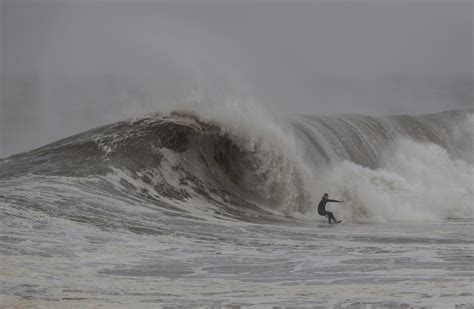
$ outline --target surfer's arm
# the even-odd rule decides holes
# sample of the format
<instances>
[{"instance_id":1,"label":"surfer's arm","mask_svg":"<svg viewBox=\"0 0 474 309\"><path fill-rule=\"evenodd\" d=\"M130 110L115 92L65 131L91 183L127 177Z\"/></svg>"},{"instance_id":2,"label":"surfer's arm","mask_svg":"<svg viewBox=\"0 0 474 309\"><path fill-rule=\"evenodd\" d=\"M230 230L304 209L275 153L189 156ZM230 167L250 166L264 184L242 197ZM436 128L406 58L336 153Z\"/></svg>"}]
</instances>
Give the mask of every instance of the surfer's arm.
<instances>
[{"instance_id":1,"label":"surfer's arm","mask_svg":"<svg viewBox=\"0 0 474 309\"><path fill-rule=\"evenodd\" d=\"M342 203L342 201L337 200L327 199L327 202L331 202Z\"/></svg>"}]
</instances>

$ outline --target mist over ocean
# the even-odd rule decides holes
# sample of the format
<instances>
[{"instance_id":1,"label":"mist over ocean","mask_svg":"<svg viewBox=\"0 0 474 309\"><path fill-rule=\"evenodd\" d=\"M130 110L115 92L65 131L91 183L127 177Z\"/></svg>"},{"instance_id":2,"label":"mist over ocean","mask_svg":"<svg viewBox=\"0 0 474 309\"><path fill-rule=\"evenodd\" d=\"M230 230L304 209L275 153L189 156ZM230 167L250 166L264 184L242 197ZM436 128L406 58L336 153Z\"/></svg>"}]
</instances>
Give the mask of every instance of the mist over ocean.
<instances>
[{"instance_id":1,"label":"mist over ocean","mask_svg":"<svg viewBox=\"0 0 474 309\"><path fill-rule=\"evenodd\" d=\"M18 308L154 308L158 307L307 308L474 308L474 287L474 127L472 51L472 3L456 1L450 4L434 3L251 3L236 1L225 3L40 2L7 0L0 3L1 80L0 167L0 306ZM324 192L344 203L328 203L326 208L344 223L332 226L316 209Z\"/></svg>"}]
</instances>

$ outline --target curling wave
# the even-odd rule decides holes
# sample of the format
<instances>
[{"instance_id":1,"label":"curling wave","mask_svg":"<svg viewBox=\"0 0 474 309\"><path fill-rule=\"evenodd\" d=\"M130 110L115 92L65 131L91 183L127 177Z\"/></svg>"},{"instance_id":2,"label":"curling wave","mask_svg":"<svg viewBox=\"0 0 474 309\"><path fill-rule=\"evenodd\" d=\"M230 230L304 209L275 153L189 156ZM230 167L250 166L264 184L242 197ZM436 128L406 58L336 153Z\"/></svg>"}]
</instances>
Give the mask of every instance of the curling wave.
<instances>
[{"instance_id":1,"label":"curling wave","mask_svg":"<svg viewBox=\"0 0 474 309\"><path fill-rule=\"evenodd\" d=\"M345 206L337 210L337 214L353 221L427 221L450 218L473 217L473 184L474 179L473 158L473 109L415 116L406 115L382 117L356 115L342 115L329 117L295 116L278 122L270 117L256 118L247 113L206 116L202 113L181 111L168 114L152 114L136 120L124 121L100 127L0 161L0 180L34 176L43 178L43 182L60 177L91 183L80 190L100 190L104 195L125 196L163 207L191 212L198 204L224 217L248 220L256 214L298 216L302 213L312 213L319 197L327 191L346 200Z\"/></svg>"}]
</instances>

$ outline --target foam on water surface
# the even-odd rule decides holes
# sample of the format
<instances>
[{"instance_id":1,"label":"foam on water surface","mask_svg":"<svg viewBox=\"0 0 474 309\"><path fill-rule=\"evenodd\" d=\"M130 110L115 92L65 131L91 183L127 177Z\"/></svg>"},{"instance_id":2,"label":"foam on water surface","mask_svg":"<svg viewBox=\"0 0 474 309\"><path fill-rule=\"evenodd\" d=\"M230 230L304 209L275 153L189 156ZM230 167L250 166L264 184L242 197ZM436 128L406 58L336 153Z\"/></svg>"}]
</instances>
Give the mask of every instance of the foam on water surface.
<instances>
[{"instance_id":1,"label":"foam on water surface","mask_svg":"<svg viewBox=\"0 0 474 309\"><path fill-rule=\"evenodd\" d=\"M0 210L1 304L8 306L78 307L99 305L106 307L207 306L229 306L257 308L272 306L287 306L351 308L473 308L473 298L473 196L474 170L470 158L472 113L460 111L420 116L371 117L358 115L327 117L298 117L279 127L263 113L243 109L238 114L234 105L233 115L217 110L204 117L197 112L152 115L103 127L0 161ZM317 215L316 206L324 191L345 202L326 206L345 224L323 229L326 218Z\"/></svg>"},{"instance_id":2,"label":"foam on water surface","mask_svg":"<svg viewBox=\"0 0 474 309\"><path fill-rule=\"evenodd\" d=\"M2 217L2 303L7 304L51 304L61 306L77 304L100 304L110 306L182 305L186 306L209 305L217 306L232 305L255 307L273 305L287 306L294 305L308 306L320 305L347 306L357 303L389 308L391 304L405 304L443 308L460 304L472 303L473 250L472 233L472 222L448 222L436 224L344 224L331 229L318 228L318 224L308 221L297 224L265 225L237 222L214 221L205 223L195 219L174 218L163 213L148 214L164 233L150 227L140 233L121 227L107 228L90 226L61 218L54 218L41 214L26 214L23 210L9 211Z\"/></svg>"}]
</instances>

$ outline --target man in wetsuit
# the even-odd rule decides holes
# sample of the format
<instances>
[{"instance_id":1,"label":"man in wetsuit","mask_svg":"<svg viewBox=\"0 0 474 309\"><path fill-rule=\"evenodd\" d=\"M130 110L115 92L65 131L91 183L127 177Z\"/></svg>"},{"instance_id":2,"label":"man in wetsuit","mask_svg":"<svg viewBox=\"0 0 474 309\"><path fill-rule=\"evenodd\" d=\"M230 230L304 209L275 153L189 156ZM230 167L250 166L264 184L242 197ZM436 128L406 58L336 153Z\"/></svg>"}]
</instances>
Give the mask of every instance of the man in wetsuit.
<instances>
[{"instance_id":1,"label":"man in wetsuit","mask_svg":"<svg viewBox=\"0 0 474 309\"><path fill-rule=\"evenodd\" d=\"M318 213L322 216L326 216L328 217L328 221L330 224L332 219L336 224L337 224L341 222L342 221L337 221L332 212L326 211L326 204L327 202L331 202L342 203L342 201L334 200L328 198L328 193L325 193L322 198L318 206Z\"/></svg>"}]
</instances>

